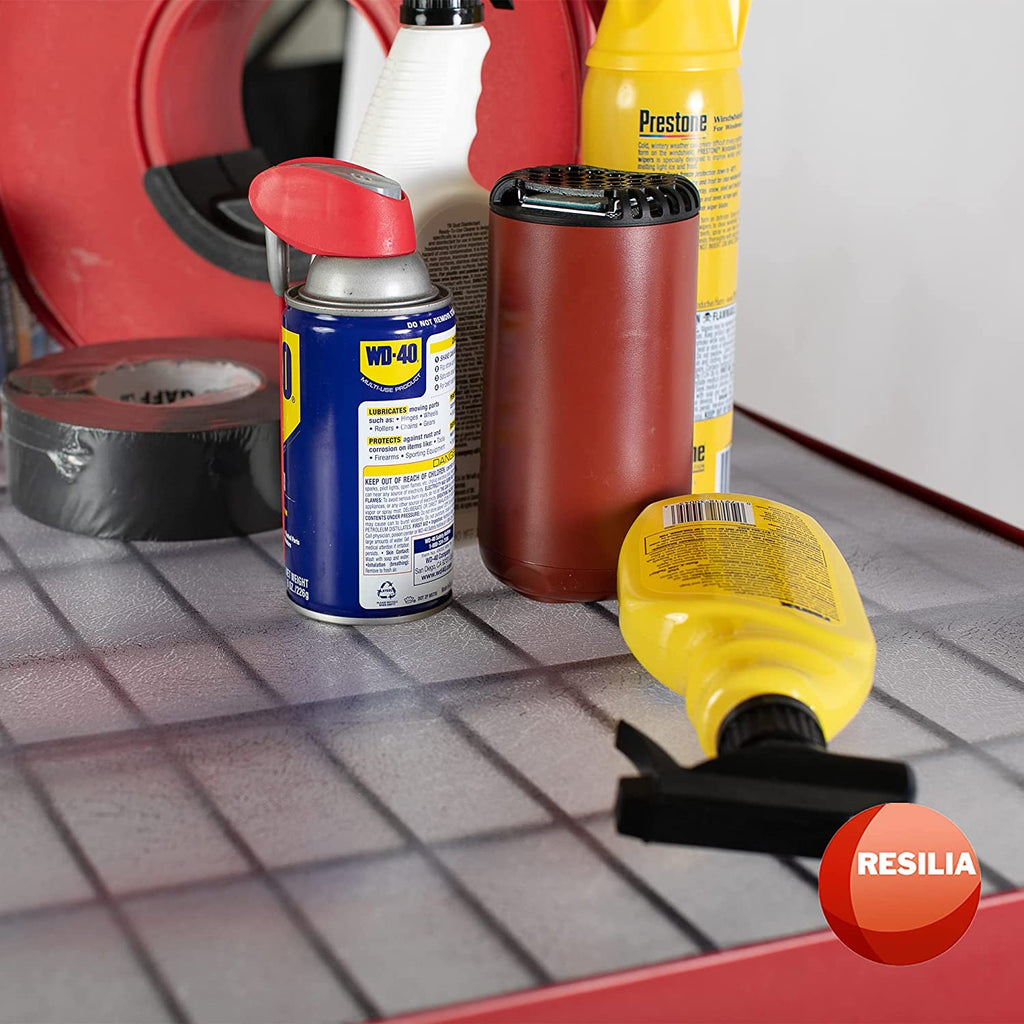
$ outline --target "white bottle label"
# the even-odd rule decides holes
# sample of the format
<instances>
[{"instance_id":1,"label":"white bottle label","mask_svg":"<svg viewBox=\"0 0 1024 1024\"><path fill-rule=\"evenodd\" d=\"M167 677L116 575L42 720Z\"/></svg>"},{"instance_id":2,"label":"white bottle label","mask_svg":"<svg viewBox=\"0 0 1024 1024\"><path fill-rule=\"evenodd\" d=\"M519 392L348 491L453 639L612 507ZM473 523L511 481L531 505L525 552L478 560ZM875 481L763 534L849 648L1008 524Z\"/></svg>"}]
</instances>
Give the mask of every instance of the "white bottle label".
<instances>
[{"instance_id":1,"label":"white bottle label","mask_svg":"<svg viewBox=\"0 0 1024 1024\"><path fill-rule=\"evenodd\" d=\"M424 223L418 232L420 250L433 282L450 289L458 323L459 351L457 366L456 460L455 481L456 541L476 537L476 509L478 505L483 398L484 341L487 287L488 228L486 202L466 202L444 208L443 214Z\"/></svg>"},{"instance_id":2,"label":"white bottle label","mask_svg":"<svg viewBox=\"0 0 1024 1024\"><path fill-rule=\"evenodd\" d=\"M451 591L455 527L451 515L454 476L455 330L429 337L423 356L427 385L423 398L365 402L359 404L360 470L360 606L370 610L405 608L412 610Z\"/></svg>"}]
</instances>

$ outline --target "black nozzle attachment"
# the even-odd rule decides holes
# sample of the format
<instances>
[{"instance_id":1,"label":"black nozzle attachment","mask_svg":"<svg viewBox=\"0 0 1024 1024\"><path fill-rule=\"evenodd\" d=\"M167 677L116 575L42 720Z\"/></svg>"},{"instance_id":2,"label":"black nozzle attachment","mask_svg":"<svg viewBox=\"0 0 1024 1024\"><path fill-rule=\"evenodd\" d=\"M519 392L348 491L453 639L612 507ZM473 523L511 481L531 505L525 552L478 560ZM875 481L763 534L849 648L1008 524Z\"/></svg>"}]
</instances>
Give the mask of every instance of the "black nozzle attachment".
<instances>
[{"instance_id":1,"label":"black nozzle attachment","mask_svg":"<svg viewBox=\"0 0 1024 1024\"><path fill-rule=\"evenodd\" d=\"M786 697L767 696L743 703L727 717L719 733L720 756L690 768L681 767L659 745L625 722L619 722L615 744L641 772L640 776L620 779L615 812L618 832L648 841L803 856L820 857L837 830L854 815L879 803L912 801L915 785L910 768L905 763L827 753L817 720L807 707Z\"/></svg>"},{"instance_id":2,"label":"black nozzle attachment","mask_svg":"<svg viewBox=\"0 0 1024 1024\"><path fill-rule=\"evenodd\" d=\"M404 25L421 26L453 26L479 24L484 20L484 0L402 0L400 11L400 22ZM493 7L501 9L513 9L513 0L491 0Z\"/></svg>"}]
</instances>

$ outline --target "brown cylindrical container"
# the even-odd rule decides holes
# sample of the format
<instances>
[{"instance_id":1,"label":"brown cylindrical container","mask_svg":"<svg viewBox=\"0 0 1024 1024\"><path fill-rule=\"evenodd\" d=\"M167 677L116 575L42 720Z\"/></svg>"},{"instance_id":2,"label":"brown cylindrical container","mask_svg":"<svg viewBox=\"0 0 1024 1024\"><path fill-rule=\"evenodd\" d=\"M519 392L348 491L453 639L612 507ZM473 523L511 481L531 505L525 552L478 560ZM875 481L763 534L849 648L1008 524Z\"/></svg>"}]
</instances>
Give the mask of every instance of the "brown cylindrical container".
<instances>
[{"instance_id":1,"label":"brown cylindrical container","mask_svg":"<svg viewBox=\"0 0 1024 1024\"><path fill-rule=\"evenodd\" d=\"M558 165L519 171L501 178L491 193L489 283L479 521L480 551L489 571L518 592L542 601L591 601L615 596L618 551L631 523L646 505L662 496L689 493L691 480L699 200L696 188L684 177Z\"/></svg>"}]
</instances>

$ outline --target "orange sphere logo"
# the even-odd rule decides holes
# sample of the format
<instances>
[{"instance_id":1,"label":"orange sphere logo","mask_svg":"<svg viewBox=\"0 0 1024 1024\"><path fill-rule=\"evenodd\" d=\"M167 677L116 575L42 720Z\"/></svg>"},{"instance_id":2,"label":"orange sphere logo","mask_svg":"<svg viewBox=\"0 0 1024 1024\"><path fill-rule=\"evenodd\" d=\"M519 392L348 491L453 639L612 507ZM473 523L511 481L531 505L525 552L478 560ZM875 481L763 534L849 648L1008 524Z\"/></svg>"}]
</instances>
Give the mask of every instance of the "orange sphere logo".
<instances>
[{"instance_id":1,"label":"orange sphere logo","mask_svg":"<svg viewBox=\"0 0 1024 1024\"><path fill-rule=\"evenodd\" d=\"M948 950L963 936L973 919L979 903L981 886L978 860L968 840L953 822L930 808L908 803L892 803L874 807L857 814L834 835L822 858L819 876L819 899L827 921L840 940L858 955L883 964L906 965L922 963Z\"/></svg>"}]
</instances>

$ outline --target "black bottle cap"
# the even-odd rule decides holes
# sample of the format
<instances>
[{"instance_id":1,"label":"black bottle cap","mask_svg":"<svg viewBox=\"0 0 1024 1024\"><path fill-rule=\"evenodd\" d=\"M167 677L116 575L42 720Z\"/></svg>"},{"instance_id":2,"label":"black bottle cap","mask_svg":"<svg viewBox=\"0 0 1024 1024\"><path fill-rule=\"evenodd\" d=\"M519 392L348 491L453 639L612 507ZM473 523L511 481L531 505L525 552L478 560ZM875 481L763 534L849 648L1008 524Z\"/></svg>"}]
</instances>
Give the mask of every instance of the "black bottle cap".
<instances>
[{"instance_id":1,"label":"black bottle cap","mask_svg":"<svg viewBox=\"0 0 1024 1024\"><path fill-rule=\"evenodd\" d=\"M807 706L792 698L780 695L766 694L746 701L734 708L725 718L719 730L717 741L718 754L723 755L764 742L788 742L822 750L826 748L825 738L817 719Z\"/></svg>"},{"instance_id":2,"label":"black bottle cap","mask_svg":"<svg viewBox=\"0 0 1024 1024\"><path fill-rule=\"evenodd\" d=\"M915 783L909 767L901 762L828 754L819 724L809 708L789 698L773 696L747 701L728 716L719 733L720 756L687 769L677 764L660 746L627 723L619 722L615 744L640 770L641 776L620 779L615 812L618 832L651 841L792 855L820 857L838 829L855 814L881 803L912 801Z\"/></svg>"},{"instance_id":3,"label":"black bottle cap","mask_svg":"<svg viewBox=\"0 0 1024 1024\"><path fill-rule=\"evenodd\" d=\"M400 11L400 21L402 25L423 26L453 26L477 24L484 20L484 5L482 0L402 0ZM513 0L490 0L494 7L502 9L513 9Z\"/></svg>"}]
</instances>

